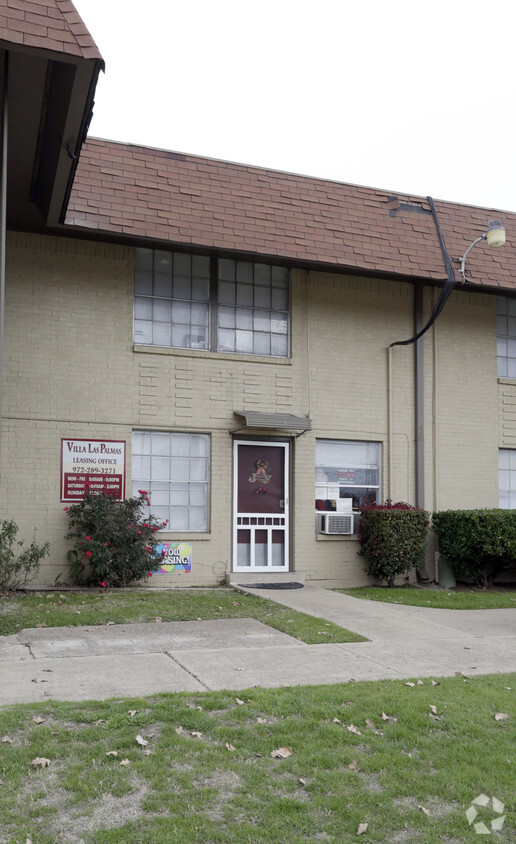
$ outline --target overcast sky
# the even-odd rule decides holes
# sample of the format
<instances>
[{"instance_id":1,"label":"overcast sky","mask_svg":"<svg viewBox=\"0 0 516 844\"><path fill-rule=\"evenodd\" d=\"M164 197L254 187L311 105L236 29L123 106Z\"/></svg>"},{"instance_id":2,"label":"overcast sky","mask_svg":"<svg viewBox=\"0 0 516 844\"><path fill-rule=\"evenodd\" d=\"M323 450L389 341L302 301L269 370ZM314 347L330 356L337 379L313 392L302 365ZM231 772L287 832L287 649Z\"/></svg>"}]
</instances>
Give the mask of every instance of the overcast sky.
<instances>
[{"instance_id":1,"label":"overcast sky","mask_svg":"<svg viewBox=\"0 0 516 844\"><path fill-rule=\"evenodd\" d=\"M515 125L516 97L515 39L516 35L516 3L512 0L354 0L145 0L73 0L106 61L106 72L99 81L90 135L397 191L508 210L516 211Z\"/></svg>"}]
</instances>

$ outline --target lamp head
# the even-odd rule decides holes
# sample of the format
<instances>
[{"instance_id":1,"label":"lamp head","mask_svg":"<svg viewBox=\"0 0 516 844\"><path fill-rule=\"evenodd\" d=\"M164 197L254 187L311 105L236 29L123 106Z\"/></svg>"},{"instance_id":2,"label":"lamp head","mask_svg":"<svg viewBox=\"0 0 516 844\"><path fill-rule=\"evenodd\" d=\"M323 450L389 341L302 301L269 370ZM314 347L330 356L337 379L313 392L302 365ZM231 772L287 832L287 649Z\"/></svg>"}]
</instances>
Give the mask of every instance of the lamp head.
<instances>
[{"instance_id":1,"label":"lamp head","mask_svg":"<svg viewBox=\"0 0 516 844\"><path fill-rule=\"evenodd\" d=\"M504 245L505 241L505 229L498 220L489 220L487 230L485 234L489 247L495 248Z\"/></svg>"}]
</instances>

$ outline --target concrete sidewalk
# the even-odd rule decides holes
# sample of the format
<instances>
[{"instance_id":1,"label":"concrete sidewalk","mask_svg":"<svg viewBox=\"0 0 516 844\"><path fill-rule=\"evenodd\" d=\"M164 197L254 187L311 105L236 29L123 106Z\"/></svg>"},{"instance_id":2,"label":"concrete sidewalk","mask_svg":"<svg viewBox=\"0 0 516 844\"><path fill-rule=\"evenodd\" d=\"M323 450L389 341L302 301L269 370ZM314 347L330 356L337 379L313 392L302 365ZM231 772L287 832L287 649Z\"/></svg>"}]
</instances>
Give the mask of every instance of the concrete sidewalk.
<instances>
[{"instance_id":1,"label":"concrete sidewalk","mask_svg":"<svg viewBox=\"0 0 516 844\"><path fill-rule=\"evenodd\" d=\"M456 611L383 604L361 600L309 586L296 590L248 590L289 607L334 622L370 639L364 643L308 645L254 620L246 619L118 625L91 627L27 629L16 635L0 638L0 705L53 699L70 700L102 699L121 696L141 696L161 692L227 689L239 690L254 686L275 687L290 685L338 683L353 680L403 679L453 675L459 671L468 675L516 672L516 610Z\"/></svg>"}]
</instances>

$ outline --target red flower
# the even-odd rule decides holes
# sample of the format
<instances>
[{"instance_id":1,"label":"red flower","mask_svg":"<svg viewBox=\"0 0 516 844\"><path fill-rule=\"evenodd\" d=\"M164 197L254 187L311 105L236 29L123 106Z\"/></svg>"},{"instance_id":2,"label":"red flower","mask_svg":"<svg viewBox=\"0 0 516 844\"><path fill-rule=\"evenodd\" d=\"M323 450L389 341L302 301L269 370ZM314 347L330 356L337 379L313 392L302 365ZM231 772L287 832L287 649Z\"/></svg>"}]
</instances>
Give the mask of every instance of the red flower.
<instances>
[{"instance_id":1,"label":"red flower","mask_svg":"<svg viewBox=\"0 0 516 844\"><path fill-rule=\"evenodd\" d=\"M139 494L143 496L147 496L148 494L149 493L145 490L140 489L139 491L138 489Z\"/></svg>"},{"instance_id":2,"label":"red flower","mask_svg":"<svg viewBox=\"0 0 516 844\"><path fill-rule=\"evenodd\" d=\"M108 542L106 542L104 544L106 548L108 546Z\"/></svg>"},{"instance_id":3,"label":"red flower","mask_svg":"<svg viewBox=\"0 0 516 844\"><path fill-rule=\"evenodd\" d=\"M149 577L152 577L152 572L149 571L148 574Z\"/></svg>"},{"instance_id":4,"label":"red flower","mask_svg":"<svg viewBox=\"0 0 516 844\"><path fill-rule=\"evenodd\" d=\"M146 546L145 549L146 551L150 552L151 549L149 549L151 548Z\"/></svg>"},{"instance_id":5,"label":"red flower","mask_svg":"<svg viewBox=\"0 0 516 844\"><path fill-rule=\"evenodd\" d=\"M85 554L85 555L88 559L91 555L92 557L92 552L90 551L86 551Z\"/></svg>"},{"instance_id":6,"label":"red flower","mask_svg":"<svg viewBox=\"0 0 516 844\"><path fill-rule=\"evenodd\" d=\"M165 526L167 525L169 520L168 519L162 523L164 527Z\"/></svg>"},{"instance_id":7,"label":"red flower","mask_svg":"<svg viewBox=\"0 0 516 844\"><path fill-rule=\"evenodd\" d=\"M136 532L139 534L137 535L141 535L141 531Z\"/></svg>"},{"instance_id":8,"label":"red flower","mask_svg":"<svg viewBox=\"0 0 516 844\"><path fill-rule=\"evenodd\" d=\"M88 541L92 538L90 536L86 536L86 540Z\"/></svg>"},{"instance_id":9,"label":"red flower","mask_svg":"<svg viewBox=\"0 0 516 844\"><path fill-rule=\"evenodd\" d=\"M158 531L158 526L154 526L154 531Z\"/></svg>"},{"instance_id":10,"label":"red flower","mask_svg":"<svg viewBox=\"0 0 516 844\"><path fill-rule=\"evenodd\" d=\"M106 581L102 581L98 584L102 587L106 588L107 586L108 585Z\"/></svg>"},{"instance_id":11,"label":"red flower","mask_svg":"<svg viewBox=\"0 0 516 844\"><path fill-rule=\"evenodd\" d=\"M162 558L166 557L166 551L164 550L161 551L161 556Z\"/></svg>"},{"instance_id":12,"label":"red flower","mask_svg":"<svg viewBox=\"0 0 516 844\"><path fill-rule=\"evenodd\" d=\"M70 509L67 507L66 507L62 509L64 510L62 511L66 512Z\"/></svg>"}]
</instances>

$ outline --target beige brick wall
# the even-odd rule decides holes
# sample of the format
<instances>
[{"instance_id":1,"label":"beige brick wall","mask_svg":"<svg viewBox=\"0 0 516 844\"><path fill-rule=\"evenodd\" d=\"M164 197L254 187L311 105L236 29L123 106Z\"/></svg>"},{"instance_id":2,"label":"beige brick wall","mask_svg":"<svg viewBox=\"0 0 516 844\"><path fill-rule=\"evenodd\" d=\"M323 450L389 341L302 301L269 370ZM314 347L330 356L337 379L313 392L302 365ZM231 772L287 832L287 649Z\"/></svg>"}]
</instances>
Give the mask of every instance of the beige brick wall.
<instances>
[{"instance_id":1,"label":"beige brick wall","mask_svg":"<svg viewBox=\"0 0 516 844\"><path fill-rule=\"evenodd\" d=\"M152 585L209 585L218 583L231 566L232 433L238 426L233 410L253 410L310 415L313 430L293 440L293 559L295 569L314 582L345 586L366 582L355 539L316 537L314 529L315 438L366 439L382 443L383 493L414 502L414 348L396 347L392 354L392 478L388 477L387 345L412 335L412 286L400 282L292 271L292 357L290 361L132 346L133 250L127 247L36 235L10 234L8 238L6 324L0 506L2 516L14 516L28 539L36 526L38 541L50 540L53 554L39 581L51 584L61 571L66 579L66 517L59 499L61 437L127 440L127 481L129 490L132 429L194 431L211 433L211 522L209 534L166 534L167 538L193 542L192 575L154 577ZM497 496L498 399L493 299L487 295L456 293L425 340L425 460L427 507L494 506ZM425 307L430 311L432 292L425 293ZM434 478L438 478L439 496L434 496Z\"/></svg>"}]
</instances>

